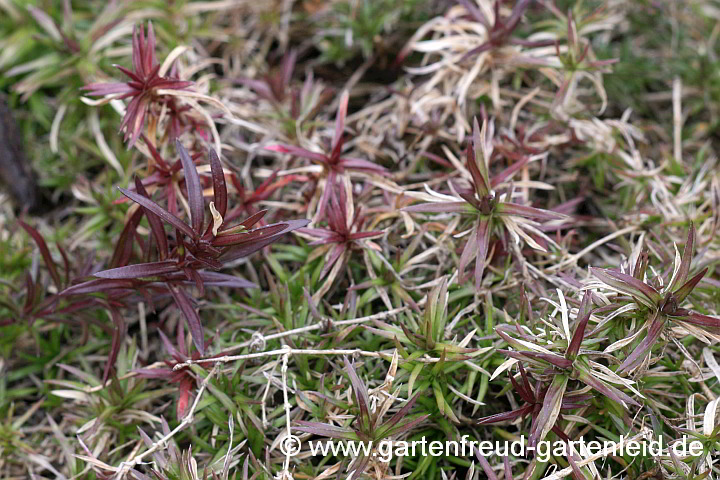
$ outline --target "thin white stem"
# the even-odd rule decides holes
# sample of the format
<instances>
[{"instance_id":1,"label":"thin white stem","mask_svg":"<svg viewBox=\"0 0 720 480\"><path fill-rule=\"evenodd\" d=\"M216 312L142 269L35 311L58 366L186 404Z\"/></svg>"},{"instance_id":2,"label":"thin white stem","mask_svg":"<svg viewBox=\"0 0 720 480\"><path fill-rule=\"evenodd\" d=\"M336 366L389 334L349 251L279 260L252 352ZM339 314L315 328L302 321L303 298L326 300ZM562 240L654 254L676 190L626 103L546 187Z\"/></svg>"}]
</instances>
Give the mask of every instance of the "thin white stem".
<instances>
[{"instance_id":1,"label":"thin white stem","mask_svg":"<svg viewBox=\"0 0 720 480\"><path fill-rule=\"evenodd\" d=\"M333 322L334 326L343 326L366 323L376 320L381 320L405 311L411 307L406 306L397 308L376 314L358 318ZM267 341L300 334L321 329L326 327L326 323L322 322L291 330L263 336L263 340ZM225 352L230 352L243 349L251 345L254 340L249 340L229 348ZM418 302L419 306L423 303Z\"/></svg>"},{"instance_id":2,"label":"thin white stem","mask_svg":"<svg viewBox=\"0 0 720 480\"><path fill-rule=\"evenodd\" d=\"M282 377L283 394L287 433L288 439L291 435L290 402L289 404L287 381L288 362L290 354L289 352L290 348L288 346L288 353L283 354L281 371ZM289 472L290 453L289 450L286 454L284 465L284 471Z\"/></svg>"},{"instance_id":3,"label":"thin white stem","mask_svg":"<svg viewBox=\"0 0 720 480\"><path fill-rule=\"evenodd\" d=\"M675 161L681 164L682 162L682 126L683 122L682 115L682 80L676 76L673 81L672 95L673 117L673 149Z\"/></svg>"},{"instance_id":4,"label":"thin white stem","mask_svg":"<svg viewBox=\"0 0 720 480\"><path fill-rule=\"evenodd\" d=\"M359 355L380 358L384 356L383 352L374 352L364 351L357 349L331 349L327 350L305 349L294 349L286 347L282 349L238 355L209 358L194 360L188 360L183 363L176 364L173 370L177 370L193 364L199 364L216 362L221 363L226 363L235 361L268 357L288 354L325 355Z\"/></svg>"},{"instance_id":5,"label":"thin white stem","mask_svg":"<svg viewBox=\"0 0 720 480\"><path fill-rule=\"evenodd\" d=\"M195 364L216 363L227 363L235 361L269 357L283 355L287 354L292 355L357 355L375 358L385 358L389 359L393 356L391 351L365 351L357 349L330 349L326 350L306 349L293 349L287 346L281 349L238 355L225 356L193 360L188 360L185 362L176 364L172 369L177 370ZM427 356L415 359L416 362L429 363L438 363L440 359ZM483 373L488 373L468 361L464 361L470 366Z\"/></svg>"}]
</instances>

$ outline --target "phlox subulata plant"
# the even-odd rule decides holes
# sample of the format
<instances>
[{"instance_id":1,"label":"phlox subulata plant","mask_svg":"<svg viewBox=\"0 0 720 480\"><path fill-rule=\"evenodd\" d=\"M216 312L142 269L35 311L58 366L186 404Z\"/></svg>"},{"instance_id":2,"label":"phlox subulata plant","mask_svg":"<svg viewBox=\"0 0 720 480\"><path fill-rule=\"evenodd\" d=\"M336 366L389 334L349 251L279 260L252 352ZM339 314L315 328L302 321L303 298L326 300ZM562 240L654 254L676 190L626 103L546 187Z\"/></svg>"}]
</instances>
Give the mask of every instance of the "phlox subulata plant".
<instances>
[{"instance_id":1,"label":"phlox subulata plant","mask_svg":"<svg viewBox=\"0 0 720 480\"><path fill-rule=\"evenodd\" d=\"M490 250L490 240L496 235L505 242L510 235L515 242L521 239L533 248L544 251L546 249L533 239L533 235L538 236L553 244L552 240L538 229L542 224L566 219L564 214L517 203L512 200L512 188L501 193L495 191L495 187L508 180L529 162L530 157L524 157L497 174L491 177L489 173L489 164L493 151L494 126L492 122L485 121L481 130L476 118L474 123L473 138L467 147L467 167L470 177L470 188L462 185L451 185L453 195L443 194L429 190L427 194L419 194L413 195L428 202L403 208L407 212L432 213L454 213L462 216L467 237L465 246L458 262L458 271L461 281L470 276L466 272L467 266L475 260L475 265L473 275L476 287L480 286Z\"/></svg>"},{"instance_id":2,"label":"phlox subulata plant","mask_svg":"<svg viewBox=\"0 0 720 480\"><path fill-rule=\"evenodd\" d=\"M146 118L152 115L151 110L159 108L161 103L169 103L175 101L170 97L163 97L159 90L176 90L182 92L192 86L194 83L163 75L160 71L162 66L156 59L156 39L152 24L148 22L147 38L143 27L135 27L133 31L132 70L126 68L119 65L115 66L128 77L128 81L112 83L93 83L83 87L90 95L97 96L113 95L117 99L131 99L128 105L119 130L124 132L124 139L130 149L135 144L145 128Z\"/></svg>"},{"instance_id":3,"label":"phlox subulata plant","mask_svg":"<svg viewBox=\"0 0 720 480\"><path fill-rule=\"evenodd\" d=\"M407 378L407 394L432 392L439 412L444 416L455 422L460 422L452 407L453 397L457 392L449 387L451 375L465 362L489 350L471 347L470 342L476 331L471 331L462 339L446 340L446 328L448 324L448 278L443 278L428 294L427 301L421 314L410 312L401 317L399 326L378 320L373 322L375 326L365 328L381 337L391 340L401 357L406 363L402 366L403 374L399 376L403 380ZM418 361L421 358L432 358L438 360L431 365Z\"/></svg>"},{"instance_id":4,"label":"phlox subulata plant","mask_svg":"<svg viewBox=\"0 0 720 480\"><path fill-rule=\"evenodd\" d=\"M41 317L49 319L100 306L107 308L114 323L112 348L104 374L107 379L118 350L125 328L120 310L139 292L153 305L153 297L164 291L170 294L186 320L196 348L201 355L206 351L202 323L188 288L195 287L202 293L208 287L255 288L255 284L239 277L217 272L225 263L247 256L280 239L284 234L308 224L307 220L290 221L253 228L267 212L262 211L234 225L227 225L222 217L228 210L227 190L223 168L217 155L211 151L209 155L213 188L213 200L206 208L200 177L188 152L178 140L176 144L185 178L190 214L189 224L150 198L140 179L136 178L134 191L120 188L121 193L139 206L126 224L111 260L112 268L98 271L85 270L84 274L70 280L70 267L67 255L61 250L65 263L65 280L63 280L45 242L38 232L24 223L19 222L31 235L39 247L51 277L56 285L57 293L37 303L35 284L31 279L27 282L26 299L22 314L30 319ZM134 240L143 214L147 219L151 230L146 245L153 245L156 258L152 261L131 264ZM96 297L96 293L104 293L105 299ZM91 276L96 278L83 281L83 277ZM166 231L165 224L172 229Z\"/></svg>"},{"instance_id":5,"label":"phlox subulata plant","mask_svg":"<svg viewBox=\"0 0 720 480\"><path fill-rule=\"evenodd\" d=\"M592 274L599 280L592 285L619 293L607 310L619 310L636 313L644 319L638 329L626 340L620 340L615 344L619 347L626 345L635 345L619 367L618 372L630 371L638 367L646 358L663 334L667 334L669 325L678 324L701 336L716 337L720 332L720 319L695 312L682 306L694 289L707 273L707 268L690 277L696 237L695 228L691 223L682 255L676 250L672 274L666 284L660 277L648 279L649 254L644 250L640 252L631 272L596 268L591 269Z\"/></svg>"},{"instance_id":6,"label":"phlox subulata plant","mask_svg":"<svg viewBox=\"0 0 720 480\"><path fill-rule=\"evenodd\" d=\"M383 236L383 231L364 231L363 226L366 220L361 207L355 208L352 197L346 196L346 189L342 186L331 185L325 187L329 193L329 202L326 213L327 219L327 227L303 227L297 232L313 239L309 244L320 246L312 255L325 255L324 263L320 276L325 279L325 286L318 293L325 291L332 285L339 273L349 260L353 250L372 247L371 240Z\"/></svg>"},{"instance_id":7,"label":"phlox subulata plant","mask_svg":"<svg viewBox=\"0 0 720 480\"><path fill-rule=\"evenodd\" d=\"M544 392L541 408L533 416L533 423L528 441L531 446L544 439L548 432L553 428L560 413L570 380L578 380L596 392L628 408L641 406L639 402L612 384L618 384L622 387L630 387L630 382L621 378L605 367L593 360L594 352L581 350L590 317L592 313L591 296L590 292L585 292L577 314L575 328L571 337L567 336L569 329L559 330L566 336L546 348L538 338L521 329L517 330L518 337L511 336L512 328L509 324L496 328L498 334L514 350L500 350L506 355L528 365L530 372L538 375L549 383ZM530 413L538 402L532 400L528 385L523 385L524 392L520 394L527 403L525 414ZM564 319L568 313L563 313Z\"/></svg>"},{"instance_id":8,"label":"phlox subulata plant","mask_svg":"<svg viewBox=\"0 0 720 480\"><path fill-rule=\"evenodd\" d=\"M358 375L355 366L345 357L344 366L350 380L353 398L354 418L348 426L342 426L318 422L304 421L299 421L294 430L333 439L368 442L377 447L384 440L405 434L426 420L428 415L410 414L418 398L419 393L409 399L398 411L386 418L389 409L392 405L393 397L387 399L373 410L368 389ZM353 459L347 470L353 480L360 477L364 473L365 469L373 460L373 455L363 455ZM394 359L388 379L392 384L393 369L398 368Z\"/></svg>"},{"instance_id":9,"label":"phlox subulata plant","mask_svg":"<svg viewBox=\"0 0 720 480\"><path fill-rule=\"evenodd\" d=\"M187 189L190 214L189 224L160 206L148 196L138 178L135 183L136 191L119 188L123 195L139 205L148 219L157 253L157 261L120 266L94 273L99 279L80 284L63 291L60 295L70 295L81 290L85 293L109 288L116 288L126 282L128 287L140 284L164 284L186 319L196 348L202 355L205 350L203 328L186 285L196 286L203 293L205 286L226 286L236 288L255 287L252 283L239 278L213 271L218 270L227 262L249 255L278 240L284 234L308 224L307 220L292 221L253 228L266 212L262 211L232 226L225 224L224 217L228 207L227 189L223 169L217 154L211 151L209 157L212 173L214 199L206 209L199 174L185 147L177 140L176 147L181 159ZM127 243L118 244L118 250L132 249L131 236L127 236ZM174 228L174 236L165 230L164 223ZM205 224L206 213L209 209L211 219Z\"/></svg>"},{"instance_id":10,"label":"phlox subulata plant","mask_svg":"<svg viewBox=\"0 0 720 480\"><path fill-rule=\"evenodd\" d=\"M462 0L458 2L465 7L472 18L483 25L488 30L488 38L485 43L465 53L464 59L473 57L487 51L513 45L521 45L525 47L543 47L555 44L554 40L541 40L533 41L513 36L514 32L518 27L525 12L531 4L532 0L522 0L515 3L509 15L505 16L501 14L500 8L503 2L499 0L493 1L493 19L492 23L481 9L468 0Z\"/></svg>"},{"instance_id":11,"label":"phlox subulata plant","mask_svg":"<svg viewBox=\"0 0 720 480\"><path fill-rule=\"evenodd\" d=\"M173 141L189 131L206 140L210 140L209 129L215 138L216 148L220 149L218 135L210 113L197 103L197 99L223 108L222 104L198 91L194 82L179 78L177 63L158 62L156 55L156 38L152 23L148 21L147 37L143 26L134 25L132 39L132 57L131 70L118 64L114 66L128 78L125 82L93 82L82 87L91 96L104 97L98 100L86 102L95 105L101 105L118 100L130 99L125 109L120 128L128 149L131 149L142 135L146 134L152 143Z\"/></svg>"},{"instance_id":12,"label":"phlox subulata plant","mask_svg":"<svg viewBox=\"0 0 720 480\"><path fill-rule=\"evenodd\" d=\"M349 92L345 91L341 96L335 119L335 127L329 147L322 153L317 152L293 145L280 144L265 146L267 150L289 154L293 156L308 159L313 163L322 167L321 175L326 185L321 191L317 205L317 211L314 217L316 222L323 219L329 206L331 193L338 183L343 185L342 179L347 171L379 175L388 175L389 173L386 168L371 161L360 158L348 157L343 154L343 146L345 142L344 133L349 101Z\"/></svg>"},{"instance_id":13,"label":"phlox subulata plant","mask_svg":"<svg viewBox=\"0 0 720 480\"><path fill-rule=\"evenodd\" d=\"M0 267L0 476L183 480L400 479L442 480L604 478L691 480L712 477L718 437L720 189L715 131L714 10L707 0L695 2L536 2L521 0L270 2L64 2L0 2L0 84L17 129L10 129L0 107L0 176L12 182L4 132L21 137L48 204L40 212L1 199ZM648 453L597 451L581 441L616 442L664 443ZM493 444L498 450L457 453L448 444L462 439ZM700 453L676 453L683 434L701 443ZM444 444L441 455L414 452L423 442ZM309 443L347 447L317 456ZM524 444L524 454L502 447L504 441ZM299 451L287 451L287 440L300 440ZM380 447L394 447L387 460ZM547 458L536 448L550 445Z\"/></svg>"}]
</instances>

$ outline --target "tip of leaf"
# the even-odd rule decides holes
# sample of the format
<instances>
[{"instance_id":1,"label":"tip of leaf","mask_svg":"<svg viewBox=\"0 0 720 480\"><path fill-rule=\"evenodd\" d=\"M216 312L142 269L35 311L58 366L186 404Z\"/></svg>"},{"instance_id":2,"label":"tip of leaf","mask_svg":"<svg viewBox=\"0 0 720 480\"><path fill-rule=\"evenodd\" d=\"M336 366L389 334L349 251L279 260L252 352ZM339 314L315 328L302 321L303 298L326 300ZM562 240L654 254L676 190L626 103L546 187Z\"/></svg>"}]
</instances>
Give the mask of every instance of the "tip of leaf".
<instances>
[{"instance_id":1,"label":"tip of leaf","mask_svg":"<svg viewBox=\"0 0 720 480\"><path fill-rule=\"evenodd\" d=\"M288 149L282 145L268 145L264 147L265 150L277 152L282 153L288 153L290 149Z\"/></svg>"}]
</instances>

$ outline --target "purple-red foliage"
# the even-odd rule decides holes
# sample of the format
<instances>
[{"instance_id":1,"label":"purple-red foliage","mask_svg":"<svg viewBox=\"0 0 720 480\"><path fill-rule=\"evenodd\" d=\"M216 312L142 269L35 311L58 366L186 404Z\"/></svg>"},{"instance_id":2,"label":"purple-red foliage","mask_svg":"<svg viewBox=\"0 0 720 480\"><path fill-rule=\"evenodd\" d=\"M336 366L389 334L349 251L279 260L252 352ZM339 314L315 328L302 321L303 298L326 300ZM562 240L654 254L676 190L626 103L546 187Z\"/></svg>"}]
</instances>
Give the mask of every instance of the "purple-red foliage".
<instances>
[{"instance_id":1,"label":"purple-red foliage","mask_svg":"<svg viewBox=\"0 0 720 480\"><path fill-rule=\"evenodd\" d=\"M157 91L165 89L180 90L185 90L194 84L190 81L184 81L168 76L160 76L159 71L161 66L157 61L155 52L156 40L151 21L149 21L146 40L143 27L135 27L133 31L132 52L132 70L116 65L114 66L129 78L127 82L105 83L94 83L82 87L92 96L103 96L113 94L119 94L118 99L132 98L127 106L120 130L125 132L123 141L128 142L128 149L133 146L143 131L146 116L150 108L155 104L167 103L173 113L180 114L180 109L172 98L158 95ZM176 135L184 129L177 119L173 125Z\"/></svg>"}]
</instances>

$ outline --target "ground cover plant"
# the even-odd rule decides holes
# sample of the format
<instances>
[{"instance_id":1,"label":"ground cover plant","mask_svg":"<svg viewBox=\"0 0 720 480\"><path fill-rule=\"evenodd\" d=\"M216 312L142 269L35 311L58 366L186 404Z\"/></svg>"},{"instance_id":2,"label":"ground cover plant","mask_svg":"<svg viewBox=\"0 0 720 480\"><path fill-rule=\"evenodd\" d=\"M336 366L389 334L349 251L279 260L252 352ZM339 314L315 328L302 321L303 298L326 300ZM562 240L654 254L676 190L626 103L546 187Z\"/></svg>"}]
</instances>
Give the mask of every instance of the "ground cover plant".
<instances>
[{"instance_id":1,"label":"ground cover plant","mask_svg":"<svg viewBox=\"0 0 720 480\"><path fill-rule=\"evenodd\" d=\"M716 479L720 446L720 351L720 168L718 164L718 5L708 0L665 2L513 0L96 1L0 0L0 384L0 479L416 479ZM429 455L413 450L388 456L383 445L464 440L500 442L498 451L477 448ZM622 438L662 447L634 453L604 448ZM313 454L311 444L368 445L368 450ZM568 448L540 455L543 441ZM524 444L522 454L501 446L505 441Z\"/></svg>"}]
</instances>

